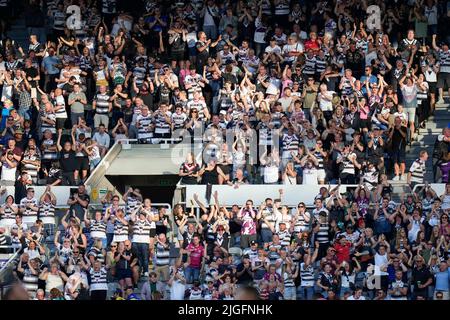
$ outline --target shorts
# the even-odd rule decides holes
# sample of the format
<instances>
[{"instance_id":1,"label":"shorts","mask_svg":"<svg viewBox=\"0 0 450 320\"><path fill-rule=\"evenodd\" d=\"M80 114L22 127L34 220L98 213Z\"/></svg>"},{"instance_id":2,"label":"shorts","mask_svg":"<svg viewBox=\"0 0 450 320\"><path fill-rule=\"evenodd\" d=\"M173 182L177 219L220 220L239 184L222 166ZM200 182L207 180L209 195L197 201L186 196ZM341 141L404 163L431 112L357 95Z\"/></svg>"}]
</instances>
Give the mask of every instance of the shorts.
<instances>
[{"instance_id":1,"label":"shorts","mask_svg":"<svg viewBox=\"0 0 450 320\"><path fill-rule=\"evenodd\" d=\"M64 129L64 126L67 119L65 118L56 118L56 129Z\"/></svg>"},{"instance_id":2,"label":"shorts","mask_svg":"<svg viewBox=\"0 0 450 320\"><path fill-rule=\"evenodd\" d=\"M172 51L171 54L171 60L179 61L184 60L185 56L185 54L184 50L182 51Z\"/></svg>"},{"instance_id":3,"label":"shorts","mask_svg":"<svg viewBox=\"0 0 450 320\"><path fill-rule=\"evenodd\" d=\"M78 157L76 158L78 161L78 165L76 169L80 171L87 170L89 169L90 165L89 166L89 161L87 157Z\"/></svg>"},{"instance_id":4,"label":"shorts","mask_svg":"<svg viewBox=\"0 0 450 320\"><path fill-rule=\"evenodd\" d=\"M326 175L326 173L324 169L319 169L317 172L317 176L319 181L325 181Z\"/></svg>"},{"instance_id":5,"label":"shorts","mask_svg":"<svg viewBox=\"0 0 450 320\"><path fill-rule=\"evenodd\" d=\"M170 277L169 267L168 265L166 266L157 266L155 270L156 275L157 273L157 278L159 281L166 282L168 281Z\"/></svg>"},{"instance_id":6,"label":"shorts","mask_svg":"<svg viewBox=\"0 0 450 320\"><path fill-rule=\"evenodd\" d=\"M193 47L189 47L188 49L189 57L195 57L197 54L197 50L195 46Z\"/></svg>"},{"instance_id":7,"label":"shorts","mask_svg":"<svg viewBox=\"0 0 450 320\"><path fill-rule=\"evenodd\" d=\"M118 280L123 280L127 278L132 278L132 273L131 269L116 269L116 276Z\"/></svg>"},{"instance_id":8,"label":"shorts","mask_svg":"<svg viewBox=\"0 0 450 320\"><path fill-rule=\"evenodd\" d=\"M156 228L152 228L151 230L150 228L150 237L153 238L156 236Z\"/></svg>"},{"instance_id":9,"label":"shorts","mask_svg":"<svg viewBox=\"0 0 450 320\"><path fill-rule=\"evenodd\" d=\"M97 128L98 128L100 124L103 124L108 130L109 122L109 116L104 114L95 114L94 117L94 127Z\"/></svg>"},{"instance_id":10,"label":"shorts","mask_svg":"<svg viewBox=\"0 0 450 320\"><path fill-rule=\"evenodd\" d=\"M428 82L429 88L430 95L431 94L435 94L437 89L437 82Z\"/></svg>"},{"instance_id":11,"label":"shorts","mask_svg":"<svg viewBox=\"0 0 450 320\"><path fill-rule=\"evenodd\" d=\"M437 87L440 88L444 88L446 85L448 89L449 87L450 89L450 73L446 72L440 72L438 75Z\"/></svg>"},{"instance_id":12,"label":"shorts","mask_svg":"<svg viewBox=\"0 0 450 320\"><path fill-rule=\"evenodd\" d=\"M417 108L406 108L404 109L407 115L408 122L410 122L410 123L415 121L416 109Z\"/></svg>"}]
</instances>

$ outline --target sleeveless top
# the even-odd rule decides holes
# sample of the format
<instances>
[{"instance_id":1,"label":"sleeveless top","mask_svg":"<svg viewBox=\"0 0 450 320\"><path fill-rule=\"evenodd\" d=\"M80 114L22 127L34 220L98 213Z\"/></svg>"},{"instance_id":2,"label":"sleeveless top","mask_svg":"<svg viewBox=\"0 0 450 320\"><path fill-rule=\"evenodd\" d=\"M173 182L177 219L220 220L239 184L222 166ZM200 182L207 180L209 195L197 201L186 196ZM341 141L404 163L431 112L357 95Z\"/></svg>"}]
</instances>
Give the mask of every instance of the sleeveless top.
<instances>
[{"instance_id":1,"label":"sleeveless top","mask_svg":"<svg viewBox=\"0 0 450 320\"><path fill-rule=\"evenodd\" d=\"M212 170L205 170L202 176L202 181L201 179L202 184L212 184L210 185L218 184L218 177L217 166L216 164Z\"/></svg>"},{"instance_id":2,"label":"sleeveless top","mask_svg":"<svg viewBox=\"0 0 450 320\"><path fill-rule=\"evenodd\" d=\"M45 290L47 294L48 293L49 293L51 289L56 288L62 292L64 291L64 283L60 275L54 275L50 273L49 273L47 277Z\"/></svg>"}]
</instances>

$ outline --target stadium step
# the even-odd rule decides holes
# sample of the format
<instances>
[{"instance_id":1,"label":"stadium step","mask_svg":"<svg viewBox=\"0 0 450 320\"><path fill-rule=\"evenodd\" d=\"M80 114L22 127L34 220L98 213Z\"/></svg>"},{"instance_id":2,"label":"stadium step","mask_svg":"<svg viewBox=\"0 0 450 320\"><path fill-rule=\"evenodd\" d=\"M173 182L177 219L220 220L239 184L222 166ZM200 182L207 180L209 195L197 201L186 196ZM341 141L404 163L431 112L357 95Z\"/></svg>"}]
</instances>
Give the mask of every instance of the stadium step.
<instances>
[{"instance_id":1,"label":"stadium step","mask_svg":"<svg viewBox=\"0 0 450 320\"><path fill-rule=\"evenodd\" d=\"M24 18L23 17L19 17L12 22L10 28L7 32L8 37L9 37L15 41L18 45L22 46L24 49L28 47L28 43L29 39L28 35L28 31L26 27L26 22Z\"/></svg>"}]
</instances>

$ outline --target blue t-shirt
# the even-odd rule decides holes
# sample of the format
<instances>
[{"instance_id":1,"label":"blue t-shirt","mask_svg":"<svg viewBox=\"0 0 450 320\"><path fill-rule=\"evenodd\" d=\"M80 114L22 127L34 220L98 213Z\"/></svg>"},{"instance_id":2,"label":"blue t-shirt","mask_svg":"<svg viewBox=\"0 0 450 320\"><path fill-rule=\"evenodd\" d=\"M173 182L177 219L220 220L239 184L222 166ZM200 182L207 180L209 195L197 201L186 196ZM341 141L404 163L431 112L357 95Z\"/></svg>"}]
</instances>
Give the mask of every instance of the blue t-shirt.
<instances>
[{"instance_id":1,"label":"blue t-shirt","mask_svg":"<svg viewBox=\"0 0 450 320\"><path fill-rule=\"evenodd\" d=\"M56 56L48 56L44 58L42 62L42 66L47 70L48 74L54 75L60 73L60 71L57 67L56 69L56 65L60 63L62 61Z\"/></svg>"},{"instance_id":2,"label":"blue t-shirt","mask_svg":"<svg viewBox=\"0 0 450 320\"><path fill-rule=\"evenodd\" d=\"M441 272L437 272L435 275L435 284L436 282L435 289L437 291L444 291L449 292L450 290L449 284L450 278L450 266L449 268L448 266L447 271Z\"/></svg>"}]
</instances>

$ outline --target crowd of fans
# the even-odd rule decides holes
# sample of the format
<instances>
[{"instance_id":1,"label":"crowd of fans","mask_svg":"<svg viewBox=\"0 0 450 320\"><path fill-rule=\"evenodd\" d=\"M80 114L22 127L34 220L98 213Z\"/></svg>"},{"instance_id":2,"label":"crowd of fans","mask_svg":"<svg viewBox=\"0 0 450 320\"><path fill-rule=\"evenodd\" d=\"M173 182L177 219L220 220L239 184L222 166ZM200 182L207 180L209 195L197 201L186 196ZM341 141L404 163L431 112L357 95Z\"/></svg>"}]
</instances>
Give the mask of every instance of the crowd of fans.
<instances>
[{"instance_id":1,"label":"crowd of fans","mask_svg":"<svg viewBox=\"0 0 450 320\"><path fill-rule=\"evenodd\" d=\"M332 189L323 187L315 198L314 208L307 208L302 201L295 209L283 205L283 189L276 198L267 198L262 204L256 204L250 199L244 204L236 204L229 208L222 205L217 191L212 194L212 205L203 204L196 193L186 206L176 205L170 213L165 207L155 208L148 197L144 199L138 188L130 188L121 199L110 191L102 201L104 208L97 210L89 206L90 199L83 185L68 199L69 210L60 218L56 213L56 198L49 186L39 200L35 198L33 188L28 188L19 205L14 204L14 196L8 196L0 209L0 245L10 243L20 251L15 273L30 297L35 299L96 300L114 299L147 300L169 299L174 300L233 300L240 288L255 287L263 300L299 299L396 300L425 299L448 300L450 279L449 258L450 225L448 221L450 206L450 184L440 197L428 184L421 192L408 195L397 203L391 199L392 186L384 183L377 188L373 200L370 191L361 184L354 192L340 193L338 187ZM200 215L195 214L194 206L200 207Z\"/></svg>"},{"instance_id":2,"label":"crowd of fans","mask_svg":"<svg viewBox=\"0 0 450 320\"><path fill-rule=\"evenodd\" d=\"M427 157L433 157L433 180L448 184L450 126L437 135L433 155L421 150L414 162L406 167L406 149L418 138L417 134L450 90L449 1L300 1L291 0L231 1L57 1L30 1L23 10L29 35L28 48L8 36L0 42L1 119L0 123L1 167L1 186L15 185L16 193L7 197L0 210L0 245L8 241L23 250L15 272L35 299L107 299L108 285L119 282L113 299L233 299L237 286L256 285L262 299L449 299L449 271L448 267L450 187L440 196L425 181ZM246 203L227 208L220 205L220 195L214 194L212 207L193 199L203 212L198 218L188 207L176 206L171 213L156 208L135 189L130 189L122 200L110 194L104 200L104 210L93 211L83 184L113 143L132 138L143 144L161 143L162 138L177 141L199 133L209 157L203 164L191 153L180 168L181 184L315 184L357 184L355 192L342 195L335 189L323 187L312 211L300 203L296 209L283 206L283 195L260 204ZM69 211L61 218L57 217L52 185L80 186L68 200ZM412 187L425 182L425 186L394 202L390 180L403 180ZM8 12L14 1L0 0L1 34L6 34L11 21ZM366 9L373 4L381 10L379 27ZM48 185L41 199L34 198L33 185ZM261 156L254 162L249 158L255 145ZM145 281L138 294L133 291L143 277ZM233 140L224 142L230 131L236 134Z\"/></svg>"}]
</instances>

